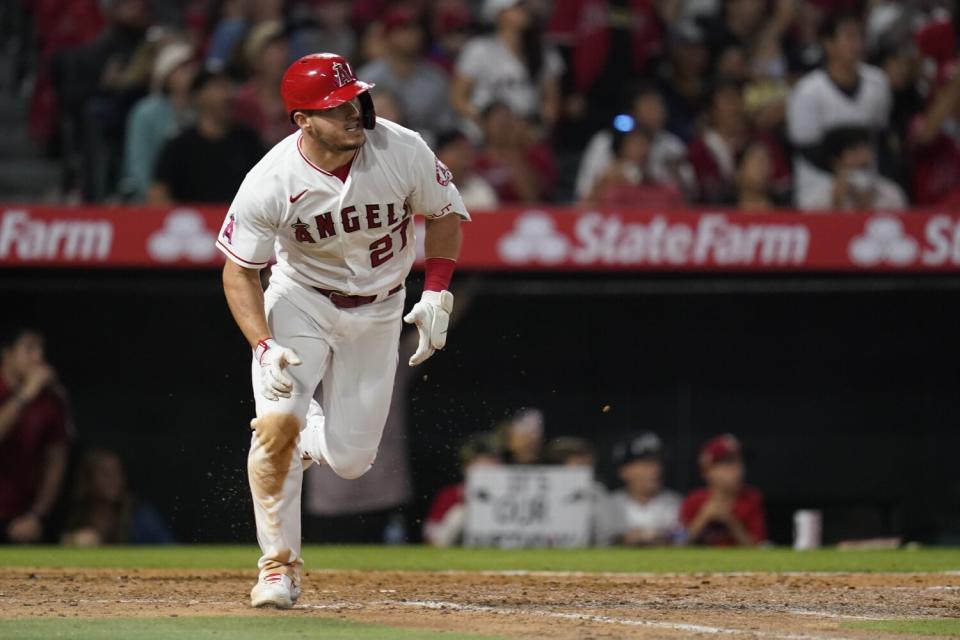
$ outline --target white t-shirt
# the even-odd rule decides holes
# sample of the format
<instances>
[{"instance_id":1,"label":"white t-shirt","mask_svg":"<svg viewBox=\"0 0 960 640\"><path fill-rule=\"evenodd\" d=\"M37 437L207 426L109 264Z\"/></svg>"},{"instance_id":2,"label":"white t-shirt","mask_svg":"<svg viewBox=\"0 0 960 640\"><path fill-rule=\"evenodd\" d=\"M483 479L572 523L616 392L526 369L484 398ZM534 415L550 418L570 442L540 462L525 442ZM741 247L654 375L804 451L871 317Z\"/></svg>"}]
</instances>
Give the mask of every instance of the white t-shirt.
<instances>
[{"instance_id":1,"label":"white t-shirt","mask_svg":"<svg viewBox=\"0 0 960 640\"><path fill-rule=\"evenodd\" d=\"M678 494L668 490L664 490L645 504L641 504L630 497L623 488L614 492L610 498L612 513L617 519L617 523L614 528L616 533L620 535L630 530L639 529L657 536L670 536L679 526L679 515L682 499Z\"/></svg>"},{"instance_id":2,"label":"white t-shirt","mask_svg":"<svg viewBox=\"0 0 960 640\"><path fill-rule=\"evenodd\" d=\"M834 180L832 175L827 174L823 176L818 176L811 181L811 186L806 190L798 193L796 197L798 207L806 211L813 212L835 210L833 202ZM872 193L870 208L881 210L903 210L907 204L907 199L902 189L894 182L880 175L876 175L871 189ZM841 203L840 210L853 209L854 203L849 199L846 203Z\"/></svg>"},{"instance_id":3,"label":"white t-shirt","mask_svg":"<svg viewBox=\"0 0 960 640\"><path fill-rule=\"evenodd\" d=\"M562 59L556 51L549 48L545 49L539 78L531 79L526 66L501 39L495 36L477 36L466 43L456 63L456 73L473 81L471 101L475 108L481 111L495 102L505 103L517 115L523 117L533 117L540 111L540 86L545 80L557 78L562 74L564 67Z\"/></svg>"},{"instance_id":4,"label":"white t-shirt","mask_svg":"<svg viewBox=\"0 0 960 640\"><path fill-rule=\"evenodd\" d=\"M287 281L334 290L351 295L373 295L387 292L404 281L414 261L416 244L412 219L414 212L432 219L454 213L469 221L469 216L448 169L437 158L417 133L379 117L375 129L365 131L366 141L355 156L346 182L312 164L301 150L301 132L295 132L274 146L248 173L228 211L216 244L231 260L247 268L262 268L275 253L277 262L272 273L272 283Z\"/></svg>"},{"instance_id":5,"label":"white t-shirt","mask_svg":"<svg viewBox=\"0 0 960 640\"><path fill-rule=\"evenodd\" d=\"M787 113L788 137L793 145L803 147L819 145L828 131L841 126L856 126L878 131L887 126L892 105L892 96L888 80L884 72L873 66L862 64L859 69L859 86L852 96L841 90L831 79L824 69L817 69L804 76L796 85L788 98ZM795 159L796 183L795 189L798 194L811 187L811 181L818 175L823 175L824 171L798 155Z\"/></svg>"}]
</instances>

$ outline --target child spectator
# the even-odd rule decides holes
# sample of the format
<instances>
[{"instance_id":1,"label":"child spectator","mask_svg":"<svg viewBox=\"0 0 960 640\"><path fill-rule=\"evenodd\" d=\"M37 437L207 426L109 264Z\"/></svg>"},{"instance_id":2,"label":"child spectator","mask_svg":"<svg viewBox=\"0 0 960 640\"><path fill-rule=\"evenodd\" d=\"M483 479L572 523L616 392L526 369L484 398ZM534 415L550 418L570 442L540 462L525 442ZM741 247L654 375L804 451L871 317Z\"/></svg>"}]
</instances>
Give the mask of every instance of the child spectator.
<instances>
[{"instance_id":1,"label":"child spectator","mask_svg":"<svg viewBox=\"0 0 960 640\"><path fill-rule=\"evenodd\" d=\"M662 97L654 85L642 85L634 92L629 114L622 114L613 120L613 127L600 131L592 137L583 154L576 180L576 192L579 199L586 199L592 192L599 177L605 173L614 160L613 141L618 132L630 131L636 128L648 131L651 137L647 167L650 180L659 184L670 185L692 196L695 190L695 178L693 169L688 160L686 146L679 138L664 128L667 116Z\"/></svg>"},{"instance_id":2,"label":"child spectator","mask_svg":"<svg viewBox=\"0 0 960 640\"><path fill-rule=\"evenodd\" d=\"M772 171L772 160L766 145L756 141L747 146L738 157L736 181L737 185L737 208L742 212L761 212L768 211L776 207L773 196Z\"/></svg>"},{"instance_id":3,"label":"child spectator","mask_svg":"<svg viewBox=\"0 0 960 640\"><path fill-rule=\"evenodd\" d=\"M874 154L869 132L862 128L846 127L834 129L826 135L823 145L833 173L824 177L815 177L806 191L798 195L798 204L803 209L812 211L821 210L857 210L878 209L897 210L906 207L906 197L898 185L876 172Z\"/></svg>"},{"instance_id":4,"label":"child spectator","mask_svg":"<svg viewBox=\"0 0 960 640\"><path fill-rule=\"evenodd\" d=\"M424 539L429 544L440 547L447 547L460 544L462 540L466 517L464 481L443 488L433 500L424 523ZM465 479L468 470L478 466L499 465L501 462L489 434L478 434L468 439L461 449L460 454L463 475Z\"/></svg>"},{"instance_id":5,"label":"child spectator","mask_svg":"<svg viewBox=\"0 0 960 640\"><path fill-rule=\"evenodd\" d=\"M179 132L190 117L190 87L197 70L193 58L193 48L184 42L173 42L161 48L154 62L152 77L153 92L136 103L127 122L121 191L129 200L141 202L145 199L159 155L165 143Z\"/></svg>"},{"instance_id":6,"label":"child spectator","mask_svg":"<svg viewBox=\"0 0 960 640\"><path fill-rule=\"evenodd\" d=\"M538 409L531 408L522 410L499 427L497 433L504 462L508 464L521 464L530 465L541 464L543 457L544 435L544 417L542 412Z\"/></svg>"},{"instance_id":7,"label":"child spectator","mask_svg":"<svg viewBox=\"0 0 960 640\"><path fill-rule=\"evenodd\" d=\"M464 117L476 121L495 103L505 104L520 118L533 120L540 119L548 129L556 121L559 107L559 79L564 67L558 52L544 46L539 30L534 24L535 18L523 0L485 0L482 15L495 29L493 34L476 37L467 42L457 62L450 99L455 109Z\"/></svg>"},{"instance_id":8,"label":"child spectator","mask_svg":"<svg viewBox=\"0 0 960 640\"><path fill-rule=\"evenodd\" d=\"M744 469L740 444L734 436L727 434L712 438L702 447L699 458L700 467L706 486L693 491L684 499L680 512L680 517L690 543L713 546L755 546L766 541L767 534L762 495L757 489L743 484Z\"/></svg>"},{"instance_id":9,"label":"child spectator","mask_svg":"<svg viewBox=\"0 0 960 640\"><path fill-rule=\"evenodd\" d=\"M87 452L82 461L74 488L73 500L63 540L65 544L86 547L110 544L164 544L174 542L173 537L160 516L151 506L137 500L129 490L123 465L118 455L111 451L98 449Z\"/></svg>"},{"instance_id":10,"label":"child spectator","mask_svg":"<svg viewBox=\"0 0 960 640\"><path fill-rule=\"evenodd\" d=\"M679 495L663 487L663 449L661 441L655 433L645 431L619 443L614 447L613 460L617 473L624 486L613 493L610 502L611 532L615 542L630 546L663 545L671 543L679 528L679 512L681 499Z\"/></svg>"},{"instance_id":11,"label":"child spectator","mask_svg":"<svg viewBox=\"0 0 960 640\"><path fill-rule=\"evenodd\" d=\"M45 360L43 338L36 330L20 328L0 334L0 542L17 543L39 543L49 536L49 518L60 494L72 432L71 418L63 389L57 381L55 371Z\"/></svg>"}]
</instances>

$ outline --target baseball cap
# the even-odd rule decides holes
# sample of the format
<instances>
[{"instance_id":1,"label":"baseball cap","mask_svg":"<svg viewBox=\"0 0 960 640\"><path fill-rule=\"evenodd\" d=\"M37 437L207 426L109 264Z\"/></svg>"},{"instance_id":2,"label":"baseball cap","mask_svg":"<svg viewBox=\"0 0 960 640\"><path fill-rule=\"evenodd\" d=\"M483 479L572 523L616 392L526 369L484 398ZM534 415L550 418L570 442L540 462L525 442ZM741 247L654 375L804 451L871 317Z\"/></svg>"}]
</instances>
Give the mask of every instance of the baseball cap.
<instances>
[{"instance_id":1,"label":"baseball cap","mask_svg":"<svg viewBox=\"0 0 960 640\"><path fill-rule=\"evenodd\" d=\"M648 431L638 433L617 443L613 450L613 461L615 466L619 467L637 460L661 459L663 451L662 441L656 433Z\"/></svg>"},{"instance_id":2,"label":"baseball cap","mask_svg":"<svg viewBox=\"0 0 960 640\"><path fill-rule=\"evenodd\" d=\"M161 90L168 77L175 69L192 60L194 52L192 47L188 43L178 41L169 43L160 50L155 57L151 75L151 82L155 90Z\"/></svg>"},{"instance_id":3,"label":"baseball cap","mask_svg":"<svg viewBox=\"0 0 960 640\"><path fill-rule=\"evenodd\" d=\"M383 20L384 30L387 34L398 28L417 25L417 17L415 13L406 7L396 7L388 11Z\"/></svg>"},{"instance_id":4,"label":"baseball cap","mask_svg":"<svg viewBox=\"0 0 960 640\"><path fill-rule=\"evenodd\" d=\"M741 454L741 449L739 441L731 434L725 434L715 437L705 443L701 449L699 459L701 467L707 467L721 461L727 460L731 458L739 458Z\"/></svg>"},{"instance_id":5,"label":"baseball cap","mask_svg":"<svg viewBox=\"0 0 960 640\"><path fill-rule=\"evenodd\" d=\"M520 4L524 0L486 0L483 6L482 14L485 21L489 23L494 23L501 12Z\"/></svg>"}]
</instances>

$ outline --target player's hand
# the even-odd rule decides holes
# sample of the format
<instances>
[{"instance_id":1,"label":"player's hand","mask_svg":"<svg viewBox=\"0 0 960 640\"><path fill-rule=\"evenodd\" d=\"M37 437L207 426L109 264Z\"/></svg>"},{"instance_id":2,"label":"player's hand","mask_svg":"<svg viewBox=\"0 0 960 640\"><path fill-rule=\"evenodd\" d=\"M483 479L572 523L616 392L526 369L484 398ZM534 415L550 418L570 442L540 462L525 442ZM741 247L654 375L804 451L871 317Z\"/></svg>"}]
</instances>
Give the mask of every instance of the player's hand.
<instances>
[{"instance_id":1,"label":"player's hand","mask_svg":"<svg viewBox=\"0 0 960 640\"><path fill-rule=\"evenodd\" d=\"M27 373L21 386L18 392L23 401L29 402L36 398L43 389L55 378L55 370L46 363L41 363L31 367Z\"/></svg>"},{"instance_id":2,"label":"player's hand","mask_svg":"<svg viewBox=\"0 0 960 640\"><path fill-rule=\"evenodd\" d=\"M42 537L43 531L42 523L38 517L32 513L28 513L14 519L9 525L7 531L7 535L11 541L18 543L30 543L39 541Z\"/></svg>"},{"instance_id":3,"label":"player's hand","mask_svg":"<svg viewBox=\"0 0 960 640\"><path fill-rule=\"evenodd\" d=\"M285 371L286 367L299 365L302 361L294 351L280 345L271 338L259 342L255 353L260 365L261 375L261 392L269 400L275 401L280 397L289 398L293 389L293 380Z\"/></svg>"},{"instance_id":4,"label":"player's hand","mask_svg":"<svg viewBox=\"0 0 960 640\"><path fill-rule=\"evenodd\" d=\"M453 309L454 299L453 294L448 291L424 291L420 300L404 318L404 322L415 325L419 332L419 343L416 351L409 361L409 366L415 366L423 362L445 346L450 315Z\"/></svg>"}]
</instances>

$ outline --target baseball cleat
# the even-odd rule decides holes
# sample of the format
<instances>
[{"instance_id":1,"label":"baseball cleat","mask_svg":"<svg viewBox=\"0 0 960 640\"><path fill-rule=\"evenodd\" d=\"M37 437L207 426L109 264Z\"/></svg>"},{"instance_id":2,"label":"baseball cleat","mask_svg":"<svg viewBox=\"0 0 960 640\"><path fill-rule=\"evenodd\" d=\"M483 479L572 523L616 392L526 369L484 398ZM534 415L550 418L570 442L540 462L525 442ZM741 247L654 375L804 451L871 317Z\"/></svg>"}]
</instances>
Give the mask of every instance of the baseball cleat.
<instances>
[{"instance_id":1,"label":"baseball cleat","mask_svg":"<svg viewBox=\"0 0 960 640\"><path fill-rule=\"evenodd\" d=\"M287 609L293 606L295 598L293 594L294 586L289 576L278 573L270 573L260 576L257 584L251 589L251 606L256 607L274 607L278 609ZM295 596L299 597L299 587Z\"/></svg>"},{"instance_id":2,"label":"baseball cleat","mask_svg":"<svg viewBox=\"0 0 960 640\"><path fill-rule=\"evenodd\" d=\"M291 601L295 604L299 598L302 592L300 584L292 584L290 592Z\"/></svg>"}]
</instances>

